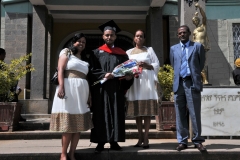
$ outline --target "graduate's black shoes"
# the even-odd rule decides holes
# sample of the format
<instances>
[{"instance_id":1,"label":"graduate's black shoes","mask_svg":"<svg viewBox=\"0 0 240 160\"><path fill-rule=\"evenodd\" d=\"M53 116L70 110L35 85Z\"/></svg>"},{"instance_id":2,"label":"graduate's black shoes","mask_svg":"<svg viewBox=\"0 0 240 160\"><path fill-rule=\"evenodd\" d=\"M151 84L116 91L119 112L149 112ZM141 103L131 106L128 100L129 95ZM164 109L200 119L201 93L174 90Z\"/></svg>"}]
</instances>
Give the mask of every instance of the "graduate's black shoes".
<instances>
[{"instance_id":1,"label":"graduate's black shoes","mask_svg":"<svg viewBox=\"0 0 240 160\"><path fill-rule=\"evenodd\" d=\"M122 149L118 144L117 142L111 142L110 145L110 149L113 150L117 151L121 151Z\"/></svg>"},{"instance_id":2,"label":"graduate's black shoes","mask_svg":"<svg viewBox=\"0 0 240 160\"><path fill-rule=\"evenodd\" d=\"M118 144L117 142L111 142L110 145L110 149L113 150L117 151L121 151L122 149ZM96 147L94 152L96 153L94 154L100 154L104 149L104 144L106 143L98 143L97 147Z\"/></svg>"},{"instance_id":3,"label":"graduate's black shoes","mask_svg":"<svg viewBox=\"0 0 240 160\"><path fill-rule=\"evenodd\" d=\"M132 147L142 147L142 145L137 144Z\"/></svg>"},{"instance_id":4,"label":"graduate's black shoes","mask_svg":"<svg viewBox=\"0 0 240 160\"><path fill-rule=\"evenodd\" d=\"M143 146L143 149L149 149L149 145L145 145L147 146Z\"/></svg>"},{"instance_id":5,"label":"graduate's black shoes","mask_svg":"<svg viewBox=\"0 0 240 160\"><path fill-rule=\"evenodd\" d=\"M100 154L104 149L104 147L102 148L97 148L96 146L94 153L96 154Z\"/></svg>"},{"instance_id":6,"label":"graduate's black shoes","mask_svg":"<svg viewBox=\"0 0 240 160\"><path fill-rule=\"evenodd\" d=\"M95 154L99 154L105 149L98 149L96 147L94 152Z\"/></svg>"},{"instance_id":7,"label":"graduate's black shoes","mask_svg":"<svg viewBox=\"0 0 240 160\"><path fill-rule=\"evenodd\" d=\"M99 143L95 149L94 153L96 154L100 154L104 149L104 146L105 142L104 144L100 143Z\"/></svg>"}]
</instances>

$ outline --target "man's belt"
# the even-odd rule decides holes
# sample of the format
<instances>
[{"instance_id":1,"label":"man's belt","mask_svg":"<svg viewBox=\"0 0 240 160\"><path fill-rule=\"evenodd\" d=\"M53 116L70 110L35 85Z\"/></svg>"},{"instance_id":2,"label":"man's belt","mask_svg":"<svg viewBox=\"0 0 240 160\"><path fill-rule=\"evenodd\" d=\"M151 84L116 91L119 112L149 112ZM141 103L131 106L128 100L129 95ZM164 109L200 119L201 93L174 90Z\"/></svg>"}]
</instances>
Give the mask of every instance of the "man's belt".
<instances>
[{"instance_id":1,"label":"man's belt","mask_svg":"<svg viewBox=\"0 0 240 160\"><path fill-rule=\"evenodd\" d=\"M192 79L191 76L187 76L183 78L181 76L180 79L184 81L191 80Z\"/></svg>"}]
</instances>

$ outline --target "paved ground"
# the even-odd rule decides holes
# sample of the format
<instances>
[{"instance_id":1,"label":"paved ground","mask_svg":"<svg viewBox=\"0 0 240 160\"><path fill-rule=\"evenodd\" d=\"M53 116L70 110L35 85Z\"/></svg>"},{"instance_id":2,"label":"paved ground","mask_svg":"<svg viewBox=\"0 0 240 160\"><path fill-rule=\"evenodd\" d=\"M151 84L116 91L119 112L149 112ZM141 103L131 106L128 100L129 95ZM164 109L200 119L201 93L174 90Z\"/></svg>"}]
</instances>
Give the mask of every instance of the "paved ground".
<instances>
[{"instance_id":1,"label":"paved ground","mask_svg":"<svg viewBox=\"0 0 240 160\"><path fill-rule=\"evenodd\" d=\"M122 143L118 143L123 147L123 151L113 151L109 149L109 144L104 145L106 149L99 155L94 154L94 149L97 145L93 143L90 143L89 139L86 135L87 138L79 140L79 143L77 148L76 155L77 160L149 160L147 159L154 160L240 160L240 141L239 137L235 137L236 139L206 139L205 145L207 149L207 152L202 153L197 150L192 143L189 143L189 149L179 152L175 150L177 143L176 139L150 139L150 149L136 148L132 146L137 143L137 139L126 139L126 142ZM60 137L57 139L52 139L51 135L48 130L36 130L34 131L18 131L10 133L6 132L1 132L0 135L1 139L0 140L0 160L59 160L61 149L61 139L60 141L61 134L52 137ZM45 123L49 123L49 118L41 118L32 120L33 123L27 124L27 126L31 125L36 126L40 122L45 125ZM25 136L33 136L34 134L39 135L46 134L47 139L42 138L37 140L33 140ZM9 139L13 138L16 133L16 138L11 140L5 140L9 135ZM84 138L84 134L88 134L88 131L81 136Z\"/></svg>"}]
</instances>

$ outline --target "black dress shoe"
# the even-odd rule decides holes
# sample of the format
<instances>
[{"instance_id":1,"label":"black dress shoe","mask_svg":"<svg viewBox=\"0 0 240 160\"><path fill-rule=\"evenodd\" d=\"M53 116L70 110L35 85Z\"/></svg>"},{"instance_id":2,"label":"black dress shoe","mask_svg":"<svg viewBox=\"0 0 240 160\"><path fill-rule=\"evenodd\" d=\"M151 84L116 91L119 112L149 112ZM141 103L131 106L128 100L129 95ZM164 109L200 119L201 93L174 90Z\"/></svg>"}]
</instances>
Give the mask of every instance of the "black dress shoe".
<instances>
[{"instance_id":1,"label":"black dress shoe","mask_svg":"<svg viewBox=\"0 0 240 160\"><path fill-rule=\"evenodd\" d=\"M195 148L196 148L200 151L206 151L206 149L200 142L199 144L195 144Z\"/></svg>"},{"instance_id":2,"label":"black dress shoe","mask_svg":"<svg viewBox=\"0 0 240 160\"><path fill-rule=\"evenodd\" d=\"M143 147L141 145L137 144L132 147Z\"/></svg>"},{"instance_id":3,"label":"black dress shoe","mask_svg":"<svg viewBox=\"0 0 240 160\"><path fill-rule=\"evenodd\" d=\"M145 146L143 146L143 149L149 149L149 145Z\"/></svg>"},{"instance_id":4,"label":"black dress shoe","mask_svg":"<svg viewBox=\"0 0 240 160\"><path fill-rule=\"evenodd\" d=\"M185 144L179 144L176 148L176 150L180 151L188 148L189 147Z\"/></svg>"},{"instance_id":5,"label":"black dress shoe","mask_svg":"<svg viewBox=\"0 0 240 160\"><path fill-rule=\"evenodd\" d=\"M95 149L94 153L95 151L95 154L100 154L104 149L104 144L99 143Z\"/></svg>"},{"instance_id":6,"label":"black dress shoe","mask_svg":"<svg viewBox=\"0 0 240 160\"><path fill-rule=\"evenodd\" d=\"M96 147L94 152L96 153L94 154L99 154L105 149L103 148L98 148Z\"/></svg>"},{"instance_id":7,"label":"black dress shoe","mask_svg":"<svg viewBox=\"0 0 240 160\"><path fill-rule=\"evenodd\" d=\"M117 142L110 143L111 146L110 147L111 150L121 151L122 149L118 144Z\"/></svg>"}]
</instances>

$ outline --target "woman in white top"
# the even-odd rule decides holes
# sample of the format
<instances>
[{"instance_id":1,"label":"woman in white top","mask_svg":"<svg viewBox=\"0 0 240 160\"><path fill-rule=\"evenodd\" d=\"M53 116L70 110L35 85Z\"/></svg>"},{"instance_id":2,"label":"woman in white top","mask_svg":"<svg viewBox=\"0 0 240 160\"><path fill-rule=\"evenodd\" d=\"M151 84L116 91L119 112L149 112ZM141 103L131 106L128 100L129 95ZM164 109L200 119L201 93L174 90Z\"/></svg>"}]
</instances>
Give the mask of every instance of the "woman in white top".
<instances>
[{"instance_id":1,"label":"woman in white top","mask_svg":"<svg viewBox=\"0 0 240 160\"><path fill-rule=\"evenodd\" d=\"M60 53L58 63L58 77L59 85L57 86L52 108L51 120L50 125L50 130L55 131L62 132L62 151L60 160L67 160L67 157L72 160L75 160L74 153L76 149L80 136L80 132L88 130L92 128L91 116L89 106L90 108L90 101L89 86L87 81L86 76L88 72L88 68L89 64L86 62L81 60L81 53L85 48L86 42L86 38L82 33L78 33L73 37L69 48L63 49ZM67 155L67 149L70 144L70 149Z\"/></svg>"},{"instance_id":2,"label":"woman in white top","mask_svg":"<svg viewBox=\"0 0 240 160\"><path fill-rule=\"evenodd\" d=\"M152 47L147 47L143 46L145 39L145 33L141 30L137 30L135 34L134 41L135 47L127 51L129 59L136 59L141 67L143 68L142 72L139 77L134 79L134 83L128 91L127 90L126 96L128 103L127 116L132 117L136 117L136 122L139 134L138 139L138 143L133 147L142 147L145 149L149 149L149 144L148 136L150 124L151 116L158 115L158 95L156 87L156 83L158 83L157 75L159 68L159 61ZM145 132L143 135L142 126L142 118L144 121L144 126Z\"/></svg>"}]
</instances>

